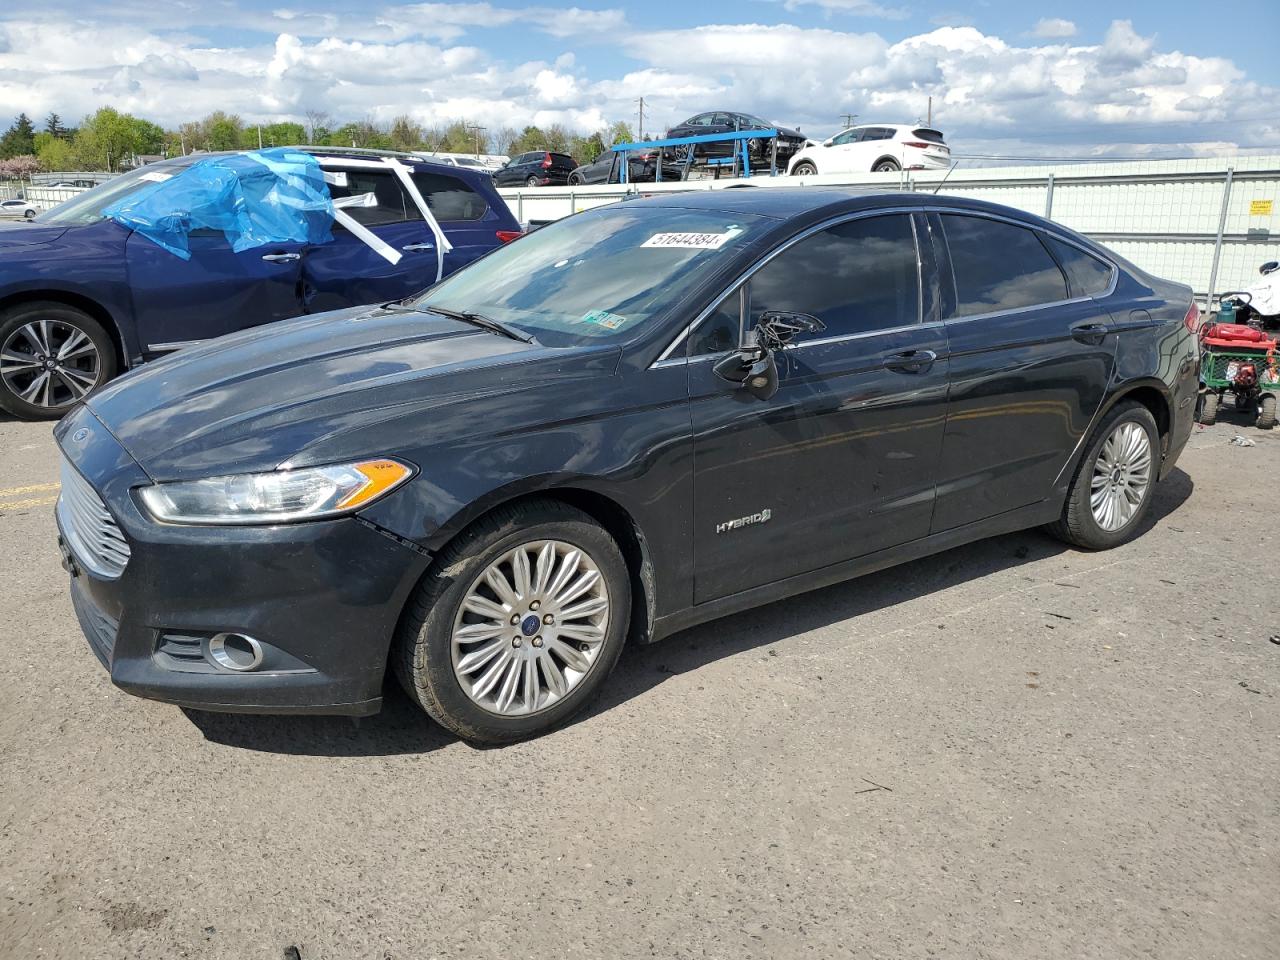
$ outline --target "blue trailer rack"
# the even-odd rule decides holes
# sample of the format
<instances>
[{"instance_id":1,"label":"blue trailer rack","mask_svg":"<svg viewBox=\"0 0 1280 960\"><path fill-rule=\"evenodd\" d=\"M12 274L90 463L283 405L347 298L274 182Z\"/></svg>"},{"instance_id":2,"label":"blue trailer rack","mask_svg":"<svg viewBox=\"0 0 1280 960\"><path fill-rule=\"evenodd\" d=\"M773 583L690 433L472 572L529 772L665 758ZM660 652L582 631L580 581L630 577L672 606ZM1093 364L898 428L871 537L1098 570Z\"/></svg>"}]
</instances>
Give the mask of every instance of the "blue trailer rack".
<instances>
[{"instance_id":1,"label":"blue trailer rack","mask_svg":"<svg viewBox=\"0 0 1280 960\"><path fill-rule=\"evenodd\" d=\"M700 135L685 137L659 139L611 146L610 151L623 154L620 173L620 183L628 183L629 163L626 156L629 152L654 149L660 151L655 166L655 182L662 182L662 149L668 147L689 146L681 179L686 180L694 158L694 145L717 142L729 142L734 144L732 156L709 162L716 165L741 164L742 177L751 177L748 142L756 139L772 141L769 176L777 176L777 128L742 130L730 133Z\"/></svg>"}]
</instances>

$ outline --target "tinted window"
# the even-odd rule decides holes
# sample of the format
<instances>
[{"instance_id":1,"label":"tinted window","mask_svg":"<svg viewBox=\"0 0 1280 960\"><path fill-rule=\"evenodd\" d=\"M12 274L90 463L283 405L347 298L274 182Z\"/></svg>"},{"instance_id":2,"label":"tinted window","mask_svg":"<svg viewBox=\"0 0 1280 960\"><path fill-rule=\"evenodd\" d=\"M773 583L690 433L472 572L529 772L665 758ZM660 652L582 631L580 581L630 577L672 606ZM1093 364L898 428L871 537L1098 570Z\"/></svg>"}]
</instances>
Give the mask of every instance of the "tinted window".
<instances>
[{"instance_id":1,"label":"tinted window","mask_svg":"<svg viewBox=\"0 0 1280 960\"><path fill-rule=\"evenodd\" d=\"M852 130L854 131L846 131L838 135L832 139L832 145L841 145L857 141L860 131Z\"/></svg>"},{"instance_id":2,"label":"tinted window","mask_svg":"<svg viewBox=\"0 0 1280 960\"><path fill-rule=\"evenodd\" d=\"M419 172L412 174L412 178L433 214L439 221L471 221L483 219L488 209L487 201L460 179L447 175Z\"/></svg>"},{"instance_id":3,"label":"tinted window","mask_svg":"<svg viewBox=\"0 0 1280 960\"><path fill-rule=\"evenodd\" d=\"M737 347L741 341L740 332L741 321L740 304L740 292L736 290L722 301L718 306L698 327L691 335L688 347L688 356L694 356L726 352Z\"/></svg>"},{"instance_id":4,"label":"tinted window","mask_svg":"<svg viewBox=\"0 0 1280 960\"><path fill-rule=\"evenodd\" d=\"M417 209L406 197L397 176L390 171L340 171L347 183L329 183L330 196L336 201L348 197L364 197L364 204L347 206L341 208L359 223L368 226L404 221L412 218L417 218Z\"/></svg>"},{"instance_id":5,"label":"tinted window","mask_svg":"<svg viewBox=\"0 0 1280 960\"><path fill-rule=\"evenodd\" d=\"M913 131L913 136L917 139L924 141L941 144L944 143L943 134L939 131L927 128L918 128Z\"/></svg>"},{"instance_id":6,"label":"tinted window","mask_svg":"<svg viewBox=\"0 0 1280 960\"><path fill-rule=\"evenodd\" d=\"M893 137L895 132L893 128L875 127L866 129L860 139L863 141L870 141L887 140Z\"/></svg>"},{"instance_id":7,"label":"tinted window","mask_svg":"<svg viewBox=\"0 0 1280 960\"><path fill-rule=\"evenodd\" d=\"M751 326L767 311L800 312L816 316L827 325L820 337L838 336L917 323L919 304L916 246L908 216L888 215L857 220L824 230L786 249L757 272L750 281Z\"/></svg>"},{"instance_id":8,"label":"tinted window","mask_svg":"<svg viewBox=\"0 0 1280 960\"><path fill-rule=\"evenodd\" d=\"M955 315L966 316L1060 301L1068 297L1065 276L1033 231L1004 222L968 216L944 215L942 219L954 275L957 299Z\"/></svg>"},{"instance_id":9,"label":"tinted window","mask_svg":"<svg viewBox=\"0 0 1280 960\"><path fill-rule=\"evenodd\" d=\"M1044 239L1067 274L1072 296L1098 295L1105 292L1110 287L1111 267L1097 258L1070 244L1064 243L1046 235Z\"/></svg>"}]
</instances>

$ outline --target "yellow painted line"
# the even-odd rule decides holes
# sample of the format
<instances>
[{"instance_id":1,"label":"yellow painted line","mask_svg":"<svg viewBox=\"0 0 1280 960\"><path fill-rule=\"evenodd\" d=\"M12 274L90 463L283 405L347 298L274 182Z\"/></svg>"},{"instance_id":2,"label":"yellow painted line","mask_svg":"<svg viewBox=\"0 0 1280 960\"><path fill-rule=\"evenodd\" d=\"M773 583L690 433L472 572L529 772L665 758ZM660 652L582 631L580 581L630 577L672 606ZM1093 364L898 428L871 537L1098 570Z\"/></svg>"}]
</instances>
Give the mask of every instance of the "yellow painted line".
<instances>
[{"instance_id":1,"label":"yellow painted line","mask_svg":"<svg viewBox=\"0 0 1280 960\"><path fill-rule=\"evenodd\" d=\"M0 498L21 494L46 491L60 490L60 483L54 482L52 483L34 484L9 488L0 488Z\"/></svg>"},{"instance_id":2,"label":"yellow painted line","mask_svg":"<svg viewBox=\"0 0 1280 960\"><path fill-rule=\"evenodd\" d=\"M34 498L22 500L4 502L0 500L0 513L8 511L23 509L45 505L51 505L57 502L58 497L54 497Z\"/></svg>"}]
</instances>

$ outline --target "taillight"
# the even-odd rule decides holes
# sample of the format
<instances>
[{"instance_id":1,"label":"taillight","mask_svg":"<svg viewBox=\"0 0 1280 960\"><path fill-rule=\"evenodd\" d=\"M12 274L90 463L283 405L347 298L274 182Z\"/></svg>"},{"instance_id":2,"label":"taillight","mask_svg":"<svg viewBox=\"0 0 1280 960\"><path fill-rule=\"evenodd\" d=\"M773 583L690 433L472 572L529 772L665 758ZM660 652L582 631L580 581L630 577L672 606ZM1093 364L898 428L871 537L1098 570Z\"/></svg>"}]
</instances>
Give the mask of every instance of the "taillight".
<instances>
[{"instance_id":1,"label":"taillight","mask_svg":"<svg viewBox=\"0 0 1280 960\"><path fill-rule=\"evenodd\" d=\"M523 235L521 231L497 230L496 235L497 239L502 243L508 243L517 239Z\"/></svg>"},{"instance_id":2,"label":"taillight","mask_svg":"<svg viewBox=\"0 0 1280 960\"><path fill-rule=\"evenodd\" d=\"M934 145L924 142L905 142L904 146L923 149L926 149Z\"/></svg>"},{"instance_id":3,"label":"taillight","mask_svg":"<svg viewBox=\"0 0 1280 960\"><path fill-rule=\"evenodd\" d=\"M1197 304L1193 300L1184 318L1184 325L1188 331L1193 334L1197 333L1200 325L1200 312Z\"/></svg>"},{"instance_id":4,"label":"taillight","mask_svg":"<svg viewBox=\"0 0 1280 960\"><path fill-rule=\"evenodd\" d=\"M541 165L544 169L552 167L552 160L551 155L547 152Z\"/></svg>"}]
</instances>

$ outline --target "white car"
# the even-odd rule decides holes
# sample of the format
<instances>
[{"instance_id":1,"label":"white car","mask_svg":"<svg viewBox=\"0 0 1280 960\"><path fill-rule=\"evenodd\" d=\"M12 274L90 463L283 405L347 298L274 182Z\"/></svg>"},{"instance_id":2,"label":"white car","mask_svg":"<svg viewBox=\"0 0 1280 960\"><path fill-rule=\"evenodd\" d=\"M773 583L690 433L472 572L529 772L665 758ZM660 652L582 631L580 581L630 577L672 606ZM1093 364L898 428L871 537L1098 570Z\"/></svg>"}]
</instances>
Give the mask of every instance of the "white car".
<instances>
[{"instance_id":1,"label":"white car","mask_svg":"<svg viewBox=\"0 0 1280 960\"><path fill-rule=\"evenodd\" d=\"M30 201L20 199L0 200L0 217L20 217L29 220L34 219L37 214L41 212L42 208Z\"/></svg>"},{"instance_id":2,"label":"white car","mask_svg":"<svg viewBox=\"0 0 1280 960\"><path fill-rule=\"evenodd\" d=\"M898 171L904 169L945 169L951 165L950 151L940 131L925 126L893 124L867 124L849 128L820 144L806 147L794 155L788 166L789 174L799 175Z\"/></svg>"}]
</instances>

